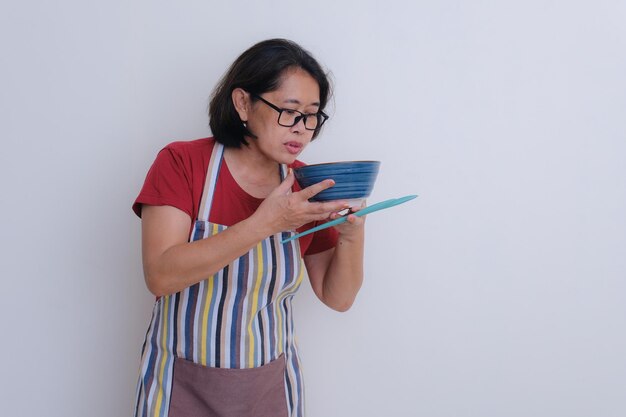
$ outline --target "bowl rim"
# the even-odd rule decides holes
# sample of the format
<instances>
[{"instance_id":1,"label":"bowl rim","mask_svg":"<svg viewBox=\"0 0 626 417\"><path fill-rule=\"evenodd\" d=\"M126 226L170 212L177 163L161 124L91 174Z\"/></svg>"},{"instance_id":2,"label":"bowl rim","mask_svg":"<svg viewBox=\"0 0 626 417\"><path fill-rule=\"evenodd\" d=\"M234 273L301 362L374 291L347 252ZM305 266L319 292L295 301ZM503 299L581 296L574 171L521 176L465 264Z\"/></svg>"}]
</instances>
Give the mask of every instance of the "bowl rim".
<instances>
[{"instance_id":1,"label":"bowl rim","mask_svg":"<svg viewBox=\"0 0 626 417\"><path fill-rule=\"evenodd\" d=\"M379 164L382 162L378 160L358 160L356 161L342 161L328 162L312 164L309 164L298 167L294 167L293 169L296 170L303 169L309 167L323 166L330 165L340 164L353 163L375 163Z\"/></svg>"}]
</instances>

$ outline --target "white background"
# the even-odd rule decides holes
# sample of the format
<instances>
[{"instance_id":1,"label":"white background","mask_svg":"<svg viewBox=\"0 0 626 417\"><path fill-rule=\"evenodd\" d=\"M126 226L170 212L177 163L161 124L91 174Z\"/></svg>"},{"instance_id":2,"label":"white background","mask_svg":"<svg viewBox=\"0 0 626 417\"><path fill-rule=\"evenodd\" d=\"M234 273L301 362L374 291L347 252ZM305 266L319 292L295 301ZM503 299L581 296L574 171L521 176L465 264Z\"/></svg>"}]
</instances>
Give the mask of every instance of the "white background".
<instances>
[{"instance_id":1,"label":"white background","mask_svg":"<svg viewBox=\"0 0 626 417\"><path fill-rule=\"evenodd\" d=\"M259 40L285 36L306 46L332 73L336 89L331 118L323 135L301 156L307 163L349 159L381 159L381 171L371 202L417 192L419 199L368 218L366 280L355 306L345 314L334 313L316 301L307 283L296 299L299 338L304 362L309 416L540 417L605 417L626 415L626 31L626 4L622 1L284 1L40 1L3 2L0 11L1 252L1 414L5 416L111 417L131 415L141 346L154 299L144 287L140 262L140 222L129 209L158 150L170 141L208 137L207 100L214 84L239 53Z\"/></svg>"}]
</instances>

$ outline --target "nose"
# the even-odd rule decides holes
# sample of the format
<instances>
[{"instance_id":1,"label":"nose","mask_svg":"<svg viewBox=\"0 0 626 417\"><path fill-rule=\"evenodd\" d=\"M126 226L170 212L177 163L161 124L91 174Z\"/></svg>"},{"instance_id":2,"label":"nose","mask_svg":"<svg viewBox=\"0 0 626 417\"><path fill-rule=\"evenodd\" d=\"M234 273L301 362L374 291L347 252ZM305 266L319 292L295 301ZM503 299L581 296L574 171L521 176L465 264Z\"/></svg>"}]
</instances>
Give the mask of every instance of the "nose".
<instances>
[{"instance_id":1,"label":"nose","mask_svg":"<svg viewBox=\"0 0 626 417\"><path fill-rule=\"evenodd\" d=\"M291 128L291 131L295 133L300 133L306 130L305 127L305 116L298 116L297 121Z\"/></svg>"}]
</instances>

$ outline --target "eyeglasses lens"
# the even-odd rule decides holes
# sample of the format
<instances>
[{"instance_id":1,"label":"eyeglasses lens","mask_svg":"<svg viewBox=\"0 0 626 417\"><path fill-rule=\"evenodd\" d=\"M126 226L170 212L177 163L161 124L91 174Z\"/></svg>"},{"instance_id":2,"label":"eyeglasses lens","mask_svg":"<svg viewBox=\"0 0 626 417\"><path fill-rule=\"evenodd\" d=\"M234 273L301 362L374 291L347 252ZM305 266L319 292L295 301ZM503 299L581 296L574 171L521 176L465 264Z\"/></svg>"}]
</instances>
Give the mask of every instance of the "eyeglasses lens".
<instances>
[{"instance_id":1,"label":"eyeglasses lens","mask_svg":"<svg viewBox=\"0 0 626 417\"><path fill-rule=\"evenodd\" d=\"M317 114L306 115L306 117L299 112L286 110L283 110L280 115L278 123L283 126L289 127L293 126L299 122L303 117L305 120L305 128L308 130L314 130L320 125L320 121L321 115Z\"/></svg>"}]
</instances>

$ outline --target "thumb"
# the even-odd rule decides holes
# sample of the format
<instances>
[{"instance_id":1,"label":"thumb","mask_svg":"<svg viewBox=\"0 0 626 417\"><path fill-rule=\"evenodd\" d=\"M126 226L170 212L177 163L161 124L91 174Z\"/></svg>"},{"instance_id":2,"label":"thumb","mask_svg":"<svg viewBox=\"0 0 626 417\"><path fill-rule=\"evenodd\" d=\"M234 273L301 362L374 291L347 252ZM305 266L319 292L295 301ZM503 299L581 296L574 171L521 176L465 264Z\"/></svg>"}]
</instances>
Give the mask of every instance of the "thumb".
<instances>
[{"instance_id":1,"label":"thumb","mask_svg":"<svg viewBox=\"0 0 626 417\"><path fill-rule=\"evenodd\" d=\"M288 193L291 189L294 183L295 179L295 177L291 168L289 168L288 174L278 187L277 187L269 194L272 195L284 195Z\"/></svg>"}]
</instances>

